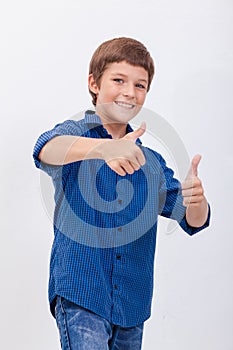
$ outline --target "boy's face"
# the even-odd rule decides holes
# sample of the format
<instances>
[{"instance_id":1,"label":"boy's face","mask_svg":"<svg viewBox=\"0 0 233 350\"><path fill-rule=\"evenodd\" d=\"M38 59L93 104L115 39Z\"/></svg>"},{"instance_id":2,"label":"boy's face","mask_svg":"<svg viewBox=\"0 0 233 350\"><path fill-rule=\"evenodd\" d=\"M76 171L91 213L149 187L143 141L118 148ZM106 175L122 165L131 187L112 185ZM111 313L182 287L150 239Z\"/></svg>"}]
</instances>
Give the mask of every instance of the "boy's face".
<instances>
[{"instance_id":1,"label":"boy's face","mask_svg":"<svg viewBox=\"0 0 233 350\"><path fill-rule=\"evenodd\" d=\"M96 110L103 122L112 123L126 123L138 113L144 103L146 97L148 84L148 73L143 67L130 65L125 61L123 61L118 63L116 62L109 64L102 75L99 87L95 82L92 75L89 76L89 88L97 95Z\"/></svg>"}]
</instances>

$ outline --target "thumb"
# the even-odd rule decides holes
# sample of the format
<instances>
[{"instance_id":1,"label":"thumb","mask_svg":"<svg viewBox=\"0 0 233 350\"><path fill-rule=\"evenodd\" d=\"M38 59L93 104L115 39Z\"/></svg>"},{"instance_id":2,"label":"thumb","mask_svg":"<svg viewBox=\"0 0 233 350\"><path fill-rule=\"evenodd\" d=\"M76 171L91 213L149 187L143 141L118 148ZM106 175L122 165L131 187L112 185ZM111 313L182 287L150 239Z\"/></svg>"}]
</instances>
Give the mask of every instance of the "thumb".
<instances>
[{"instance_id":1,"label":"thumb","mask_svg":"<svg viewBox=\"0 0 233 350\"><path fill-rule=\"evenodd\" d=\"M201 158L201 155L198 154L194 156L192 160L190 168L187 175L186 179L194 176L198 176L198 166L200 162Z\"/></svg>"},{"instance_id":2,"label":"thumb","mask_svg":"<svg viewBox=\"0 0 233 350\"><path fill-rule=\"evenodd\" d=\"M124 135L124 139L126 139L130 140L134 142L145 133L146 129L146 123L144 122L142 122L139 128L135 130L134 131L129 133L125 136Z\"/></svg>"}]
</instances>

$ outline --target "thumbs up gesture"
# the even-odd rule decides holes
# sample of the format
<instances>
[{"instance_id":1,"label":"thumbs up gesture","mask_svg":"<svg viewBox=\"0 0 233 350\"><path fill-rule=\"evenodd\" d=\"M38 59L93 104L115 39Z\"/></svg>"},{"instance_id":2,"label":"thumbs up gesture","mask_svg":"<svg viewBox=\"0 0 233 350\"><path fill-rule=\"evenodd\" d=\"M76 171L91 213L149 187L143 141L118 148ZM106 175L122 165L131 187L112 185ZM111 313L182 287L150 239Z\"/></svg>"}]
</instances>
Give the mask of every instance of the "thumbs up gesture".
<instances>
[{"instance_id":1,"label":"thumbs up gesture","mask_svg":"<svg viewBox=\"0 0 233 350\"><path fill-rule=\"evenodd\" d=\"M144 134L146 130L146 123L144 122L142 122L139 128L135 130L134 131L127 134L123 137L123 139L128 140L130 140L134 142Z\"/></svg>"},{"instance_id":2,"label":"thumbs up gesture","mask_svg":"<svg viewBox=\"0 0 233 350\"><path fill-rule=\"evenodd\" d=\"M190 168L184 182L182 184L182 188L183 202L184 206L193 205L197 206L199 202L201 202L204 198L204 192L201 181L198 177L198 166L200 162L201 158L201 156L200 155L196 155L192 160Z\"/></svg>"},{"instance_id":3,"label":"thumbs up gesture","mask_svg":"<svg viewBox=\"0 0 233 350\"><path fill-rule=\"evenodd\" d=\"M110 168L118 174L122 176L127 174L132 174L136 171L140 169L141 166L145 164L145 158L143 153L141 149L135 144L136 140L140 137L145 133L146 127L144 121L139 128L127 134L123 138L116 140L109 140L101 145L102 157Z\"/></svg>"},{"instance_id":4,"label":"thumbs up gesture","mask_svg":"<svg viewBox=\"0 0 233 350\"><path fill-rule=\"evenodd\" d=\"M208 214L208 204L204 195L204 190L201 181L198 176L198 167L201 159L201 155L196 155L192 160L191 165L185 180L182 184L183 205L187 207L186 212L186 218L189 224L194 227L198 227L202 226L205 222L207 218Z\"/></svg>"}]
</instances>

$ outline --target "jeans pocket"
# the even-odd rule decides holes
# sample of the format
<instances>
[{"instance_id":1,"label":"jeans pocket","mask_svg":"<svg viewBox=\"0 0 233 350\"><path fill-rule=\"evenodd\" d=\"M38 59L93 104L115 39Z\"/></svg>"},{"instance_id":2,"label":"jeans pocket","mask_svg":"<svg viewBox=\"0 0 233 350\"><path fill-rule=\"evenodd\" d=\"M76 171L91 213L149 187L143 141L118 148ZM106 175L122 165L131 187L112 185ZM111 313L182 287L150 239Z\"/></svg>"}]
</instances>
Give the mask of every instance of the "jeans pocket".
<instances>
[{"instance_id":1,"label":"jeans pocket","mask_svg":"<svg viewBox=\"0 0 233 350\"><path fill-rule=\"evenodd\" d=\"M58 296L56 301L55 310L55 317L56 321L60 336L60 341L62 350L72 350L70 344L68 328L67 324L66 313L64 308L62 304L63 304L63 298L59 296Z\"/></svg>"}]
</instances>

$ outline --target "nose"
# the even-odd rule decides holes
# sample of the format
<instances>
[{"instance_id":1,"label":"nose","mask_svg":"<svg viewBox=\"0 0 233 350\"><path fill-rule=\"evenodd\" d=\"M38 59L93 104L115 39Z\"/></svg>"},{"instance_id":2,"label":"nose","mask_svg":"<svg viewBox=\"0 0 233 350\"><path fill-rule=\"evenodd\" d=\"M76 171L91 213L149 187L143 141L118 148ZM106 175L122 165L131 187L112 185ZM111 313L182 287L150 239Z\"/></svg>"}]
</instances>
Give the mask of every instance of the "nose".
<instances>
[{"instance_id":1,"label":"nose","mask_svg":"<svg viewBox=\"0 0 233 350\"><path fill-rule=\"evenodd\" d=\"M123 96L132 98L135 97L135 89L134 84L130 83L129 83L125 85L122 92Z\"/></svg>"}]
</instances>

